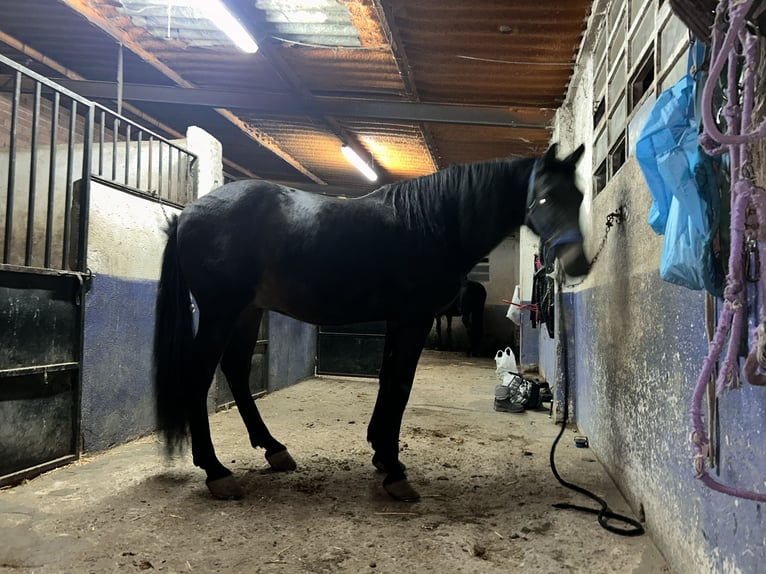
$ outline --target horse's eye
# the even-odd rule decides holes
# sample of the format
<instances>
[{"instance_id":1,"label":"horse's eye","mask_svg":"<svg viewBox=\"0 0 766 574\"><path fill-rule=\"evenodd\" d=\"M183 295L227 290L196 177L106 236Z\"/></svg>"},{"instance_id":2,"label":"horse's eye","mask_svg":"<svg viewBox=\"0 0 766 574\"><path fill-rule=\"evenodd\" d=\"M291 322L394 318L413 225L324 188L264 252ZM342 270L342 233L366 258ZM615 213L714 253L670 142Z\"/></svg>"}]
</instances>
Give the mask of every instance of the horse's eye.
<instances>
[{"instance_id":1,"label":"horse's eye","mask_svg":"<svg viewBox=\"0 0 766 574\"><path fill-rule=\"evenodd\" d=\"M547 201L547 199L545 198L541 198L538 203L541 205L545 204Z\"/></svg>"}]
</instances>

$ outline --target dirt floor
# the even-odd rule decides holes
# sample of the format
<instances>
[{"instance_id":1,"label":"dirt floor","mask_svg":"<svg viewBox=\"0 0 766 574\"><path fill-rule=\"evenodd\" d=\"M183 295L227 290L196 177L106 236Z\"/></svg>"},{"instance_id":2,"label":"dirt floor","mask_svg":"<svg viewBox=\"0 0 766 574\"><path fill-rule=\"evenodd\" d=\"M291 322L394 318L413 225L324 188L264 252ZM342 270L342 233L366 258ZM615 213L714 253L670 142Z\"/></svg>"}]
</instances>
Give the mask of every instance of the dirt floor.
<instances>
[{"instance_id":1,"label":"dirt floor","mask_svg":"<svg viewBox=\"0 0 766 574\"><path fill-rule=\"evenodd\" d=\"M559 486L549 469L548 454L557 429L544 410L514 414L493 412L494 360L465 358L457 354L428 351L421 360L401 436L402 455L410 480L423 496L420 503L396 503L387 497L371 464L371 449L364 438L377 387L375 380L315 378L259 399L258 404L274 435L288 446L300 469L291 473L269 473L262 451L251 450L236 409L214 415L211 424L218 453L241 480L248 494L242 501L224 502L209 498L202 472L192 466L187 456L171 465L162 460L156 438L148 437L46 474L17 487L0 491L0 572L135 572L139 571L269 573L460 573L670 573L648 536L625 538L601 530L592 515L551 508L554 502L588 503L582 497ZM562 476L605 496L616 512L631 512L590 450L573 447L574 430L566 431L556 458Z\"/></svg>"}]
</instances>

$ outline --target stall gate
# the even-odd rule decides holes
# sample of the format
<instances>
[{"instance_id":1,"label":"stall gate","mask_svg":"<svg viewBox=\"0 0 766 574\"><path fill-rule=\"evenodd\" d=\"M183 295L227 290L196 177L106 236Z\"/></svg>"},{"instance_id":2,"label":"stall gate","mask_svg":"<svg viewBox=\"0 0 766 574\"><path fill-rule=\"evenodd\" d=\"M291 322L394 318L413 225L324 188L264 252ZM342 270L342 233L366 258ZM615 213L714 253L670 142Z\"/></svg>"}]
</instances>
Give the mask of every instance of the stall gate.
<instances>
[{"instance_id":1,"label":"stall gate","mask_svg":"<svg viewBox=\"0 0 766 574\"><path fill-rule=\"evenodd\" d=\"M91 177L103 178L137 194L140 189L153 189L163 200L183 205L195 195L190 171L194 156L110 110L89 101L0 55L0 219L3 223L0 278L0 485L8 484L76 459L80 453L80 396L83 348L84 298L91 276L86 262L89 196ZM149 154L130 152L148 146ZM155 166L141 165L142 157Z\"/></svg>"},{"instance_id":2,"label":"stall gate","mask_svg":"<svg viewBox=\"0 0 766 574\"><path fill-rule=\"evenodd\" d=\"M370 377L377 378L382 362L384 350L386 325L384 321L332 326L320 326L318 330L317 363L317 374Z\"/></svg>"}]
</instances>

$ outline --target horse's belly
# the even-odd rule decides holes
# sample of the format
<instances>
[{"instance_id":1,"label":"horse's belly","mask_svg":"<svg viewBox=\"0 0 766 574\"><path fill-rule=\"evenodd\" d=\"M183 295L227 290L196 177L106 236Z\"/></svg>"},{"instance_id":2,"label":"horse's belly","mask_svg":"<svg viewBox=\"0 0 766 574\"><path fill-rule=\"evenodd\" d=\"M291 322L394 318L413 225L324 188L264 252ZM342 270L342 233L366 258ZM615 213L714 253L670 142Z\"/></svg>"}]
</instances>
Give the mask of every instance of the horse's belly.
<instances>
[{"instance_id":1,"label":"horse's belly","mask_svg":"<svg viewBox=\"0 0 766 574\"><path fill-rule=\"evenodd\" d=\"M343 324L395 319L411 316L433 315L452 300L456 289L443 285L433 285L427 281L413 282L395 282L389 277L367 276L363 278L336 280L325 277L296 282L278 281L274 282L264 281L256 292L255 303L260 307L276 311L306 322L316 324Z\"/></svg>"},{"instance_id":2,"label":"horse's belly","mask_svg":"<svg viewBox=\"0 0 766 574\"><path fill-rule=\"evenodd\" d=\"M255 304L260 307L279 312L305 322L316 324L338 324L373 321L386 319L390 311L381 295L373 292L356 289L346 289L341 287L331 290L323 289L320 283L311 285L305 284L291 286L284 284L273 289L266 285L259 289L255 298Z\"/></svg>"}]
</instances>

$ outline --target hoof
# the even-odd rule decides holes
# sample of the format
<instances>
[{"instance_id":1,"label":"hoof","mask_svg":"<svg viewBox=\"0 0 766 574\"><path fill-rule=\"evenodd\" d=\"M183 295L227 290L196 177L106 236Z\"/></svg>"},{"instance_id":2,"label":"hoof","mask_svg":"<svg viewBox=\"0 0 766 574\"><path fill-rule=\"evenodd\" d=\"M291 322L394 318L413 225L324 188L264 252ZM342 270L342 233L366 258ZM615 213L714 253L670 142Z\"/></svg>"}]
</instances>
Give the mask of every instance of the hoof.
<instances>
[{"instance_id":1,"label":"hoof","mask_svg":"<svg viewBox=\"0 0 766 574\"><path fill-rule=\"evenodd\" d=\"M244 492L238 482L232 475L229 475L219 479L205 481L213 497L225 500L233 500L242 499Z\"/></svg>"},{"instance_id":2,"label":"hoof","mask_svg":"<svg viewBox=\"0 0 766 574\"><path fill-rule=\"evenodd\" d=\"M383 473L389 473L384 463L378 458L374 455L372 462L377 471ZM406 466L402 463L398 461L399 468L402 472L406 472Z\"/></svg>"},{"instance_id":3,"label":"hoof","mask_svg":"<svg viewBox=\"0 0 766 574\"><path fill-rule=\"evenodd\" d=\"M284 471L291 471L296 470L297 464L286 449L270 455L266 455L266 459L273 470L281 472Z\"/></svg>"},{"instance_id":4,"label":"hoof","mask_svg":"<svg viewBox=\"0 0 766 574\"><path fill-rule=\"evenodd\" d=\"M391 497L397 500L405 502L416 502L420 500L420 495L409 483L406 478L398 481L383 485L383 487Z\"/></svg>"}]
</instances>

